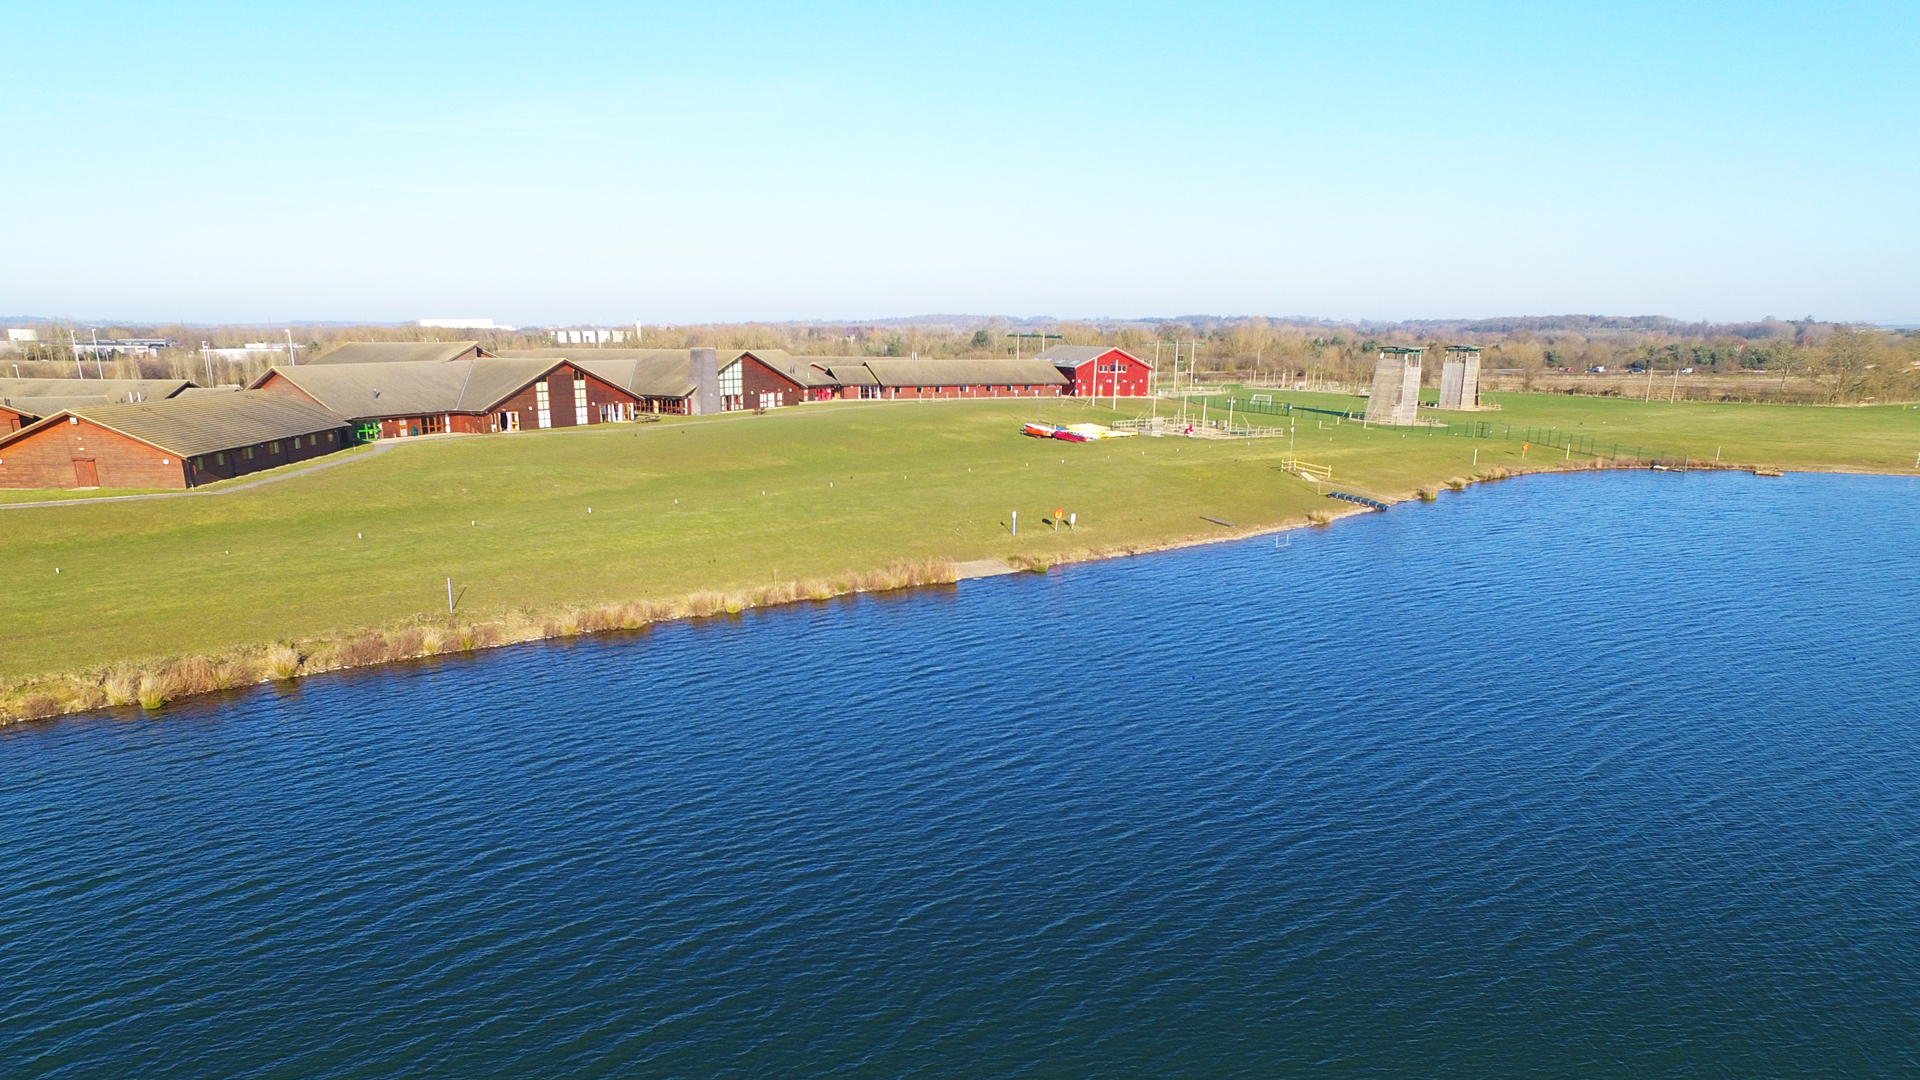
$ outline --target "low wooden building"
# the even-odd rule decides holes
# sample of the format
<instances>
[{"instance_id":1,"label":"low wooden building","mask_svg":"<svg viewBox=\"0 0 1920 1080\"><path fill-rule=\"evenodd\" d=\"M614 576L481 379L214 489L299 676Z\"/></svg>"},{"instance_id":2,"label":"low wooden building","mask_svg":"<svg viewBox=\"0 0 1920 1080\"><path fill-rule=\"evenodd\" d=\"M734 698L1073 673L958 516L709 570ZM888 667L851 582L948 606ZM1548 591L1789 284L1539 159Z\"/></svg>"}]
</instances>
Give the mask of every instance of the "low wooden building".
<instances>
[{"instance_id":1,"label":"low wooden building","mask_svg":"<svg viewBox=\"0 0 1920 1080\"><path fill-rule=\"evenodd\" d=\"M265 392L238 392L62 410L0 438L0 488L186 488L328 454L350 445L350 429L340 417L315 404Z\"/></svg>"},{"instance_id":2,"label":"low wooden building","mask_svg":"<svg viewBox=\"0 0 1920 1080\"><path fill-rule=\"evenodd\" d=\"M1149 397L1154 391L1152 365L1115 346L1053 346L1038 354L1037 358L1055 365L1071 382L1070 393L1077 396L1108 397Z\"/></svg>"},{"instance_id":3,"label":"low wooden building","mask_svg":"<svg viewBox=\"0 0 1920 1080\"><path fill-rule=\"evenodd\" d=\"M1068 380L1054 365L1039 360L866 358L863 364L874 380L875 396L887 400L979 398L1058 397L1067 390Z\"/></svg>"},{"instance_id":4,"label":"low wooden building","mask_svg":"<svg viewBox=\"0 0 1920 1080\"><path fill-rule=\"evenodd\" d=\"M352 342L341 345L305 362L310 365L416 362L447 362L489 357L495 355L483 349L477 341L454 341L450 342Z\"/></svg>"},{"instance_id":5,"label":"low wooden building","mask_svg":"<svg viewBox=\"0 0 1920 1080\"><path fill-rule=\"evenodd\" d=\"M624 390L634 397L636 413L687 415L697 412L698 379L693 349L632 349L575 347L570 349L561 348L501 351L500 358L570 360L579 367Z\"/></svg>"},{"instance_id":6,"label":"low wooden building","mask_svg":"<svg viewBox=\"0 0 1920 1080\"><path fill-rule=\"evenodd\" d=\"M586 425L633 418L641 409L637 396L582 364L547 358L484 358L433 363L409 362L274 367L254 382L253 389L305 399L353 421L359 439L410 437L435 434L500 432Z\"/></svg>"},{"instance_id":7,"label":"low wooden building","mask_svg":"<svg viewBox=\"0 0 1920 1080\"><path fill-rule=\"evenodd\" d=\"M840 395L838 386L825 372L811 363L812 358L797 358L783 350L743 350L737 352L721 353L718 360L718 385L721 411L776 408L812 401L832 400Z\"/></svg>"}]
</instances>

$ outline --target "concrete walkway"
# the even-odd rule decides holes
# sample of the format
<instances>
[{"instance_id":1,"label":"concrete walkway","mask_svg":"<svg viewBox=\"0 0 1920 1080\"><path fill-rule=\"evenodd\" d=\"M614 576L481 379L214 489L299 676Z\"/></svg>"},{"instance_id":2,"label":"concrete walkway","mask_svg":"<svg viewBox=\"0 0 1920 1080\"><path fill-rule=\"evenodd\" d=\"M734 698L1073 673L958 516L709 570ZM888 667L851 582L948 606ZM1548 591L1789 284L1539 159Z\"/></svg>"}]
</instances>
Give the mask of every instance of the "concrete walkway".
<instances>
[{"instance_id":1,"label":"concrete walkway","mask_svg":"<svg viewBox=\"0 0 1920 1080\"><path fill-rule=\"evenodd\" d=\"M397 441L376 441L367 452L343 457L335 456L320 459L305 467L214 490L194 490L93 498L81 498L14 503L0 503L0 510L85 505L129 501L221 496L248 490L326 469L369 459L402 444Z\"/></svg>"}]
</instances>

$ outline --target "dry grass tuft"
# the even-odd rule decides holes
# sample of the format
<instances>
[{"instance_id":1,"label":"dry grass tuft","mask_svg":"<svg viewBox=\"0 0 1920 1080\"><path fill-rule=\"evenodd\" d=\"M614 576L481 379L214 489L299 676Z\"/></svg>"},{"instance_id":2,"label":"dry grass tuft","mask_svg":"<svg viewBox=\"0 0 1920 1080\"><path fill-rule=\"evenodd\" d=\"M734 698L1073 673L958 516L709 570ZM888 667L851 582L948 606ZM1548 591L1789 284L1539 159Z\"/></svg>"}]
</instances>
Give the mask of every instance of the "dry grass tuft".
<instances>
[{"instance_id":1,"label":"dry grass tuft","mask_svg":"<svg viewBox=\"0 0 1920 1080\"><path fill-rule=\"evenodd\" d=\"M144 675L140 681L138 691L138 700L141 707L149 711L157 710L175 694L174 681L164 672Z\"/></svg>"},{"instance_id":2,"label":"dry grass tuft","mask_svg":"<svg viewBox=\"0 0 1920 1080\"><path fill-rule=\"evenodd\" d=\"M1331 524L1335 516L1331 510L1317 509L1308 513L1307 518L1312 525L1324 527Z\"/></svg>"},{"instance_id":3,"label":"dry grass tuft","mask_svg":"<svg viewBox=\"0 0 1920 1080\"><path fill-rule=\"evenodd\" d=\"M1469 482L1466 478L1460 477L1455 477L1446 481L1446 486L1450 489L1456 492L1462 491L1468 486Z\"/></svg>"},{"instance_id":4,"label":"dry grass tuft","mask_svg":"<svg viewBox=\"0 0 1920 1080\"><path fill-rule=\"evenodd\" d=\"M302 659L298 651L288 645L278 644L268 648L263 659L267 672L271 678L278 680L292 679L299 674Z\"/></svg>"},{"instance_id":5,"label":"dry grass tuft","mask_svg":"<svg viewBox=\"0 0 1920 1080\"><path fill-rule=\"evenodd\" d=\"M137 672L121 669L117 669L108 673L101 681L101 688L104 693L106 704L113 706L121 706L133 703L138 697L139 676Z\"/></svg>"},{"instance_id":6,"label":"dry grass tuft","mask_svg":"<svg viewBox=\"0 0 1920 1080\"><path fill-rule=\"evenodd\" d=\"M1433 502L1437 500L1437 490L1431 487L1423 487L1418 490L1418 496L1421 501L1426 502Z\"/></svg>"}]
</instances>

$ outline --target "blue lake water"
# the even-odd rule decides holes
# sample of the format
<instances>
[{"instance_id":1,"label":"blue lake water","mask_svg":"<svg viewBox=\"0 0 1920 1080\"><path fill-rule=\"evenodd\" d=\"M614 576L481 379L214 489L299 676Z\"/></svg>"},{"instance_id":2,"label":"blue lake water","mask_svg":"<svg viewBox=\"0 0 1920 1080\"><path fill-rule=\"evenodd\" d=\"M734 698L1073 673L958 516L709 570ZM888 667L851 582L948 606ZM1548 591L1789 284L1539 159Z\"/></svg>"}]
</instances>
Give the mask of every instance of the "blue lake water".
<instances>
[{"instance_id":1,"label":"blue lake water","mask_svg":"<svg viewBox=\"0 0 1920 1080\"><path fill-rule=\"evenodd\" d=\"M178 704L154 720L130 711L0 731L0 1076L16 1077L763 1076L1914 1076L1920 1057L1920 481L1886 478L1617 473L1516 480L1284 537L448 660Z\"/></svg>"}]
</instances>

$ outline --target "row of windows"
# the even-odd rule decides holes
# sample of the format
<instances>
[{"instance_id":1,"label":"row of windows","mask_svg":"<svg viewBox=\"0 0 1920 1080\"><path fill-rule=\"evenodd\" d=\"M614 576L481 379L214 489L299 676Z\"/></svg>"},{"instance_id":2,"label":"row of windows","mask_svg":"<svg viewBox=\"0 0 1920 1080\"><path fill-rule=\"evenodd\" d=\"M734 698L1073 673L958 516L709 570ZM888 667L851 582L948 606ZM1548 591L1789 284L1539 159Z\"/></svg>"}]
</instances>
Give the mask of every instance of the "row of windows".
<instances>
[{"instance_id":1,"label":"row of windows","mask_svg":"<svg viewBox=\"0 0 1920 1080\"><path fill-rule=\"evenodd\" d=\"M236 454L239 461L249 461L255 459L254 447L244 447ZM219 452L210 456L215 467L224 467L227 463L227 453ZM191 459L192 466L197 469L206 469L208 458L205 454ZM267 454L280 454L282 446L282 441L272 441L266 444ZM306 437L305 445L318 446L322 438L318 435ZM300 449L303 445L303 438L296 436L291 441L293 449ZM329 442L336 442L338 437L335 432L327 432L325 438Z\"/></svg>"}]
</instances>

